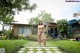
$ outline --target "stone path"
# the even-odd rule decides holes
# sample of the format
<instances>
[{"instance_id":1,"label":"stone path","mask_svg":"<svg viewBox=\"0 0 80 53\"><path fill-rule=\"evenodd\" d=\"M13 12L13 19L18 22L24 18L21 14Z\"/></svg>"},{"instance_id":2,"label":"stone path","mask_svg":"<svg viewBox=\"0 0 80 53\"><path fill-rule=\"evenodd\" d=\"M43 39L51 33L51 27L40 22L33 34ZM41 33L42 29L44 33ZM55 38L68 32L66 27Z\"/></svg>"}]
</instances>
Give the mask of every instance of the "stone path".
<instances>
[{"instance_id":1,"label":"stone path","mask_svg":"<svg viewBox=\"0 0 80 53\"><path fill-rule=\"evenodd\" d=\"M37 42L28 42L30 43L25 44L23 48L19 48L21 49L16 53L63 53L57 48L59 47L53 47L55 46L52 47L48 45L46 46L48 47L39 46Z\"/></svg>"}]
</instances>

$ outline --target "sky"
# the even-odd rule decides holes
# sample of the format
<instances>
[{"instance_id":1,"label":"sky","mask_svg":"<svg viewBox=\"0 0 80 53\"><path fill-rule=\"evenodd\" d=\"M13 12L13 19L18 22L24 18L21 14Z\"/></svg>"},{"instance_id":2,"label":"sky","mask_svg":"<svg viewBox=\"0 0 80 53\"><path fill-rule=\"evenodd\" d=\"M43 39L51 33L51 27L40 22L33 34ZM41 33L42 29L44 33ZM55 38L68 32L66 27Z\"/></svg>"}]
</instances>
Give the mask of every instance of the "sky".
<instances>
[{"instance_id":1,"label":"sky","mask_svg":"<svg viewBox=\"0 0 80 53\"><path fill-rule=\"evenodd\" d=\"M44 10L48 13L51 13L52 18L56 21L55 22L60 19L65 19L69 20L74 19L73 14L73 13L80 12L80 2L65 2L65 0L30 0L30 4L34 4L33 3L37 4L37 6L36 10L31 11L33 12L27 11L23 11L18 14L15 15L14 18L15 21L19 21L17 23L27 24L30 18L38 16L39 13ZM1 29L1 24L0 27Z\"/></svg>"},{"instance_id":2,"label":"sky","mask_svg":"<svg viewBox=\"0 0 80 53\"><path fill-rule=\"evenodd\" d=\"M56 23L56 20L62 19L66 19L69 20L74 19L73 14L73 13L80 12L80 2L65 2L65 0L30 0L31 5L33 3L37 4L37 6L36 10L31 11L33 12L27 11L23 11L18 14L17 13L14 17L16 18L13 20L17 20L19 24L20 23L28 23L28 21L30 18L38 16L39 13L44 10L48 13L51 13L53 20L54 18Z\"/></svg>"}]
</instances>

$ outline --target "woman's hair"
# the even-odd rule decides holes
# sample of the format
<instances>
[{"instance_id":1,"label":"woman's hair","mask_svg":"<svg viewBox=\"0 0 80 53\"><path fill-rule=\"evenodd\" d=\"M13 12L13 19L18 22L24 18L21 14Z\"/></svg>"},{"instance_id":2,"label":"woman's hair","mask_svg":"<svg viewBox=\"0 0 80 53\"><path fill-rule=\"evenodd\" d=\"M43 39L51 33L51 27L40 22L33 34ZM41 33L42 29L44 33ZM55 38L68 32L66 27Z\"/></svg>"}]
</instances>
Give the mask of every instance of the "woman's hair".
<instances>
[{"instance_id":1,"label":"woman's hair","mask_svg":"<svg viewBox=\"0 0 80 53\"><path fill-rule=\"evenodd\" d=\"M41 20L38 25L43 25L43 22Z\"/></svg>"}]
</instances>

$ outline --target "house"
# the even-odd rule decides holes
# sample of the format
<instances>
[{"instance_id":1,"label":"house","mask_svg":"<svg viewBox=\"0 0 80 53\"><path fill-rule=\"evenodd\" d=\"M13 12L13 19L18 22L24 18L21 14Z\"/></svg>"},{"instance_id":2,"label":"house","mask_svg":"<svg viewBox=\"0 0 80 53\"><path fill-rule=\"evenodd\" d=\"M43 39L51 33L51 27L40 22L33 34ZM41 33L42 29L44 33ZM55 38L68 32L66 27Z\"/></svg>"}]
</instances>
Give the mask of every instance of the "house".
<instances>
[{"instance_id":1,"label":"house","mask_svg":"<svg viewBox=\"0 0 80 53\"><path fill-rule=\"evenodd\" d=\"M13 34L15 35L20 34L24 34L22 35L27 36L33 34L37 34L37 25L24 24L22 24L14 23L13 26L13 32L14 30ZM48 22L49 23L44 24L47 28L48 26L48 31L47 29L48 34L52 36L53 37L57 37L57 24L56 23L52 23Z\"/></svg>"},{"instance_id":2,"label":"house","mask_svg":"<svg viewBox=\"0 0 80 53\"><path fill-rule=\"evenodd\" d=\"M58 36L57 27L57 23L55 23L47 22L46 26L48 27L48 34L54 38L57 38Z\"/></svg>"},{"instance_id":3,"label":"house","mask_svg":"<svg viewBox=\"0 0 80 53\"><path fill-rule=\"evenodd\" d=\"M75 32L74 35L76 34L80 34L80 24L78 20L74 19L72 20L71 20L68 22L70 26L71 26L73 31Z\"/></svg>"},{"instance_id":4,"label":"house","mask_svg":"<svg viewBox=\"0 0 80 53\"><path fill-rule=\"evenodd\" d=\"M31 29L32 25L28 24L22 24L14 23L13 26L13 34L15 35L19 34L23 34L25 36L31 35L32 33L32 27Z\"/></svg>"}]
</instances>

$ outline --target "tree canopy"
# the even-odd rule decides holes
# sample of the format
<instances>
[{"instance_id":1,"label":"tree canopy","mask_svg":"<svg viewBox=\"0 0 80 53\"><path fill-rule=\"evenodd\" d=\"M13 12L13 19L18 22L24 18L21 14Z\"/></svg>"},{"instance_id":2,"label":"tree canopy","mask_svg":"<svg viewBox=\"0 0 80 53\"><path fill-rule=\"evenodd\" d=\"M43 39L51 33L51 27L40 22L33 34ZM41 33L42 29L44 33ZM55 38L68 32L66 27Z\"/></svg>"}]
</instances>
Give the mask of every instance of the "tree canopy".
<instances>
[{"instance_id":1,"label":"tree canopy","mask_svg":"<svg viewBox=\"0 0 80 53\"><path fill-rule=\"evenodd\" d=\"M68 21L65 19L61 19L63 20L58 20L57 22L57 26L59 33L60 34L64 37L66 37L68 29Z\"/></svg>"},{"instance_id":2,"label":"tree canopy","mask_svg":"<svg viewBox=\"0 0 80 53\"><path fill-rule=\"evenodd\" d=\"M18 12L19 11L26 10L30 10L35 9L36 5L37 4L30 5L30 4L29 0L0 0L0 18L2 14L3 16L4 14L4 16L8 14L15 14L16 10Z\"/></svg>"},{"instance_id":3,"label":"tree canopy","mask_svg":"<svg viewBox=\"0 0 80 53\"><path fill-rule=\"evenodd\" d=\"M4 24L11 24L13 21L14 17L12 16L7 15L4 20Z\"/></svg>"},{"instance_id":4,"label":"tree canopy","mask_svg":"<svg viewBox=\"0 0 80 53\"><path fill-rule=\"evenodd\" d=\"M3 21L7 15L11 15L9 16L14 15L15 15L15 11L16 12L18 13L19 11L26 10L31 10L31 11L36 8L36 4L31 5L29 1L30 0L0 0L0 21Z\"/></svg>"},{"instance_id":5,"label":"tree canopy","mask_svg":"<svg viewBox=\"0 0 80 53\"><path fill-rule=\"evenodd\" d=\"M28 10L32 11L32 10L36 9L36 4L32 4L32 6L29 1L30 0L0 0L0 20L3 24L2 23L3 29L4 32L4 25L5 23L8 24L12 22L14 18L10 18L13 17L14 17L15 13L17 12L18 13L20 11L24 10ZM1 24L1 23L0 22L0 24Z\"/></svg>"},{"instance_id":6,"label":"tree canopy","mask_svg":"<svg viewBox=\"0 0 80 53\"><path fill-rule=\"evenodd\" d=\"M54 22L54 18L53 20L51 14L46 12L47 11L42 11L40 15L41 15L41 19L44 23L47 22Z\"/></svg>"},{"instance_id":7,"label":"tree canopy","mask_svg":"<svg viewBox=\"0 0 80 53\"><path fill-rule=\"evenodd\" d=\"M79 20L77 21L80 21L80 11L79 13L75 13L74 12L73 17L75 17Z\"/></svg>"},{"instance_id":8,"label":"tree canopy","mask_svg":"<svg viewBox=\"0 0 80 53\"><path fill-rule=\"evenodd\" d=\"M29 22L29 24L38 24L40 20L38 17L33 17L35 18L31 18Z\"/></svg>"},{"instance_id":9,"label":"tree canopy","mask_svg":"<svg viewBox=\"0 0 80 53\"><path fill-rule=\"evenodd\" d=\"M48 13L44 11L41 11L40 15L39 13L37 17L31 18L29 22L31 25L31 23L35 24L33 23L38 24L40 20L41 21L44 23L49 22L54 22L54 18L53 20L51 14Z\"/></svg>"}]
</instances>

